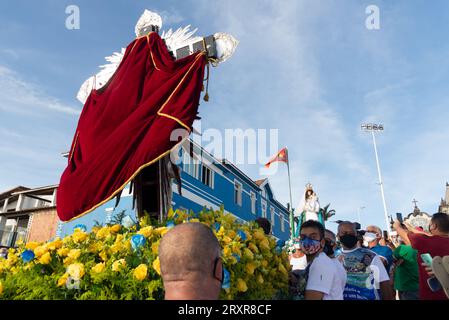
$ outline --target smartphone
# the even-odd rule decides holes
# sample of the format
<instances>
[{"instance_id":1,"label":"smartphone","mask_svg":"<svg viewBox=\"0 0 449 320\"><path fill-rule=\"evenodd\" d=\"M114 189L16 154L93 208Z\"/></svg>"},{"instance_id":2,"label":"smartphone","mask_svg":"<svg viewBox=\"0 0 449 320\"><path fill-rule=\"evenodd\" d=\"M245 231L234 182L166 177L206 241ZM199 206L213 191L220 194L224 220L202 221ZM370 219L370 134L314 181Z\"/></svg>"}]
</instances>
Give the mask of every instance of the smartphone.
<instances>
[{"instance_id":1,"label":"smartphone","mask_svg":"<svg viewBox=\"0 0 449 320\"><path fill-rule=\"evenodd\" d=\"M430 254L428 253L424 253L426 254L421 254L421 258L423 262L430 266L432 266L432 260L433 260Z\"/></svg>"},{"instance_id":2,"label":"smartphone","mask_svg":"<svg viewBox=\"0 0 449 320\"><path fill-rule=\"evenodd\" d=\"M383 232L383 236L385 240L388 240L388 231L384 230Z\"/></svg>"},{"instance_id":3,"label":"smartphone","mask_svg":"<svg viewBox=\"0 0 449 320\"><path fill-rule=\"evenodd\" d=\"M396 213L397 220L402 224L403 224L403 220L402 213L398 213L400 212Z\"/></svg>"},{"instance_id":4,"label":"smartphone","mask_svg":"<svg viewBox=\"0 0 449 320\"><path fill-rule=\"evenodd\" d=\"M427 279L427 283L432 292L436 292L442 289L442 287L440 283L436 277L432 277Z\"/></svg>"}]
</instances>

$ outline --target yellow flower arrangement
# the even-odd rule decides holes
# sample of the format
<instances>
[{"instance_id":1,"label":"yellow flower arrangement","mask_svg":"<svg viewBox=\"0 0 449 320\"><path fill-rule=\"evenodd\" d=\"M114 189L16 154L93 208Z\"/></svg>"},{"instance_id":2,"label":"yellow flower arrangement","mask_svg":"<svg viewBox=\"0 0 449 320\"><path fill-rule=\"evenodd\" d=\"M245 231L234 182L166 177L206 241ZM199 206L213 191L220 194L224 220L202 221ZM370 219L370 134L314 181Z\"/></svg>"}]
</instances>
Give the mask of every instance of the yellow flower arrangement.
<instances>
[{"instance_id":1,"label":"yellow flower arrangement","mask_svg":"<svg viewBox=\"0 0 449 320\"><path fill-rule=\"evenodd\" d=\"M3 286L3 294L0 299L127 299L164 299L158 250L160 239L171 229L164 223L151 225L151 219L143 219L131 228L124 228L119 225L100 227L95 227L89 232L79 229L62 239L56 239L47 243L31 242L20 246L16 251L11 250L7 259L0 259L0 281ZM255 223L241 224L235 219L221 210L204 210L195 215L181 211L171 210L168 220L176 224L197 221L209 226L217 237L222 248L223 265L229 271L230 287L221 291L221 299L273 299L278 292L288 292L288 272L290 268L287 253L275 250L276 242L274 238L266 235ZM141 234L147 239L146 243L137 250L131 248L131 237L136 234ZM26 249L35 251L35 259L31 264L23 261L21 255ZM65 286L69 277L84 281L78 290L71 290L72 286ZM51 264L51 267L36 268L36 264ZM132 272L118 272L128 269L127 261ZM67 273L60 273L64 268Z\"/></svg>"},{"instance_id":2,"label":"yellow flower arrangement","mask_svg":"<svg viewBox=\"0 0 449 320\"><path fill-rule=\"evenodd\" d=\"M142 281L146 278L147 274L147 266L144 264L140 264L136 269L135 267L133 274L136 279L140 281Z\"/></svg>"}]
</instances>

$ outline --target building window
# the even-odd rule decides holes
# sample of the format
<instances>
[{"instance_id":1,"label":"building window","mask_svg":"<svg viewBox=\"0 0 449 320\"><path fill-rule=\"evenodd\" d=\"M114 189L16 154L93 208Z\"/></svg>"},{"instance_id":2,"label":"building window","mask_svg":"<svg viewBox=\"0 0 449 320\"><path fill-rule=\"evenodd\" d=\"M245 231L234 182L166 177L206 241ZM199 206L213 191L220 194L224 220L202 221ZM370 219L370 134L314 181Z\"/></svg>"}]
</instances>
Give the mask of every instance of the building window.
<instances>
[{"instance_id":1,"label":"building window","mask_svg":"<svg viewBox=\"0 0 449 320\"><path fill-rule=\"evenodd\" d=\"M237 181L234 181L234 201L236 205L242 206L242 184Z\"/></svg>"},{"instance_id":2,"label":"building window","mask_svg":"<svg viewBox=\"0 0 449 320\"><path fill-rule=\"evenodd\" d=\"M201 179L202 183L212 188L214 187L214 172L209 168L203 165L202 166L202 172Z\"/></svg>"},{"instance_id":3,"label":"building window","mask_svg":"<svg viewBox=\"0 0 449 320\"><path fill-rule=\"evenodd\" d=\"M275 225L275 212L273 207L270 208L271 218L271 223L274 228Z\"/></svg>"},{"instance_id":4,"label":"building window","mask_svg":"<svg viewBox=\"0 0 449 320\"><path fill-rule=\"evenodd\" d=\"M254 214L256 213L256 196L254 192L252 191L250 192L251 202L251 213Z\"/></svg>"},{"instance_id":5,"label":"building window","mask_svg":"<svg viewBox=\"0 0 449 320\"><path fill-rule=\"evenodd\" d=\"M281 232L285 232L285 219L282 217L280 217L281 223Z\"/></svg>"},{"instance_id":6,"label":"building window","mask_svg":"<svg viewBox=\"0 0 449 320\"><path fill-rule=\"evenodd\" d=\"M267 206L265 201L262 201L262 217L265 218L267 217L267 212L266 210Z\"/></svg>"},{"instance_id":7,"label":"building window","mask_svg":"<svg viewBox=\"0 0 449 320\"><path fill-rule=\"evenodd\" d=\"M184 151L183 154L183 170L188 174L196 179L200 178L199 177L199 171L198 166L199 168L199 164L198 160L192 158L188 153Z\"/></svg>"}]
</instances>

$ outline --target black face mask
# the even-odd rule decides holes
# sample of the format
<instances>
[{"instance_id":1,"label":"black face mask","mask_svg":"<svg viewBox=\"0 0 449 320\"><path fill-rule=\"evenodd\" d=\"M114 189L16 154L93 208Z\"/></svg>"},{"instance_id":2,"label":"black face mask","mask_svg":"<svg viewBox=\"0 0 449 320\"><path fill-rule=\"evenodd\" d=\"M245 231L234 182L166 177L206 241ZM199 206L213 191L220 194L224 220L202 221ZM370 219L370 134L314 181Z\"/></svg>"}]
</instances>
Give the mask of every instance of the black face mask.
<instances>
[{"instance_id":1,"label":"black face mask","mask_svg":"<svg viewBox=\"0 0 449 320\"><path fill-rule=\"evenodd\" d=\"M356 245L358 241L358 237L354 235L348 234L346 234L340 237L340 242L347 248L352 248Z\"/></svg>"},{"instance_id":2,"label":"black face mask","mask_svg":"<svg viewBox=\"0 0 449 320\"><path fill-rule=\"evenodd\" d=\"M323 251L326 255L331 256L335 255L334 254L334 250L330 242L326 241L325 242L325 247L324 245Z\"/></svg>"}]
</instances>

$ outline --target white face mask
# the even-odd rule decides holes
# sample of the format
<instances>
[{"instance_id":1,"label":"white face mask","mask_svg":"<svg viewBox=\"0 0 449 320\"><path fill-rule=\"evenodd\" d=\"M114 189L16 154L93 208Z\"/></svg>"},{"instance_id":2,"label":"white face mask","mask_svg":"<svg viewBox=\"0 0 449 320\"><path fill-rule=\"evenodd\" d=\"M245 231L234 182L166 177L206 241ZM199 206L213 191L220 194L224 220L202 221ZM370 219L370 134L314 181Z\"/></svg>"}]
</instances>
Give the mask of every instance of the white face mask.
<instances>
[{"instance_id":1,"label":"white face mask","mask_svg":"<svg viewBox=\"0 0 449 320\"><path fill-rule=\"evenodd\" d=\"M363 242L364 246L368 246L370 245L368 244L377 239L377 235L375 233L367 232L366 232L363 237Z\"/></svg>"}]
</instances>

